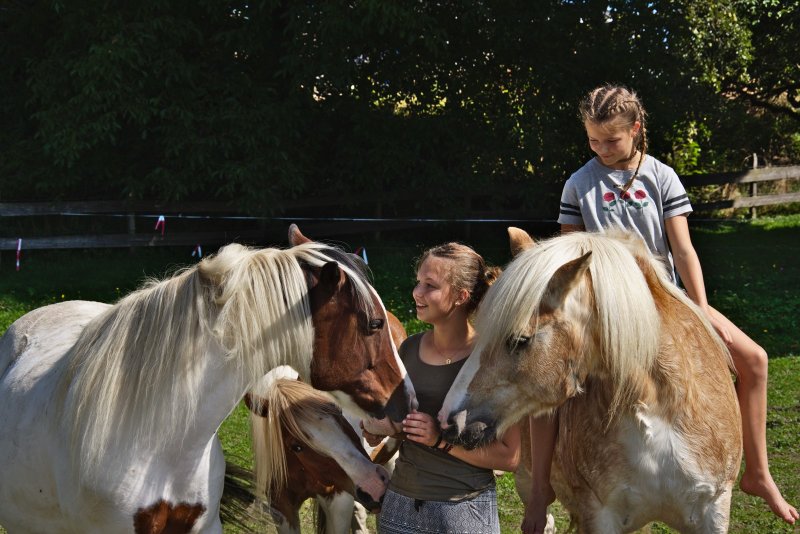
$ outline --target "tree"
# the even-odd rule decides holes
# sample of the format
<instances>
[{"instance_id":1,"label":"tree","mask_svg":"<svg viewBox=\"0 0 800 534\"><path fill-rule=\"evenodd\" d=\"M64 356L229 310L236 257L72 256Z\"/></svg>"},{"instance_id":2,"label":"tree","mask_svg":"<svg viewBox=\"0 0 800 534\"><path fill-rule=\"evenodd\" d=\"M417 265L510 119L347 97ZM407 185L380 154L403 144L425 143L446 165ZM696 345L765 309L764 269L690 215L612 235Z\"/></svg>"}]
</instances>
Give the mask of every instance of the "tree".
<instances>
[{"instance_id":1,"label":"tree","mask_svg":"<svg viewBox=\"0 0 800 534\"><path fill-rule=\"evenodd\" d=\"M112 8L96 0L81 0L69 3L7 3L1 23L0 74L10 82L0 113L5 128L0 132L0 184L5 198L87 198L220 199L259 213L280 211L284 200L300 196L335 195L347 200L363 193L378 194L399 213L459 213L464 203L453 199L461 192L488 192L488 207L521 202L533 216L554 215L561 182L590 155L575 110L582 94L604 82L624 83L639 91L651 116L651 151L687 172L740 168L745 155L755 152L786 160L798 155L796 34L797 5L768 0L597 0L385 2L381 1L224 3L148 0ZM407 191L420 189L426 192L408 200Z\"/></svg>"}]
</instances>

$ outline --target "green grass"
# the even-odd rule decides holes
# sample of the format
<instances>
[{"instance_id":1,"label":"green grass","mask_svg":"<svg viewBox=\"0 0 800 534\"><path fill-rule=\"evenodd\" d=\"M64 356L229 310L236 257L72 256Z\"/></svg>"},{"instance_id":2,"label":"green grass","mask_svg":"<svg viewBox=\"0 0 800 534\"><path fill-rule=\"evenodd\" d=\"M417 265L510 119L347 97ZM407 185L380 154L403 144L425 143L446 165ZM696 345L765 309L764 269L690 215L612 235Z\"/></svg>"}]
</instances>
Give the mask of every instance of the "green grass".
<instances>
[{"instance_id":1,"label":"green grass","mask_svg":"<svg viewBox=\"0 0 800 534\"><path fill-rule=\"evenodd\" d=\"M800 339L798 325L800 314L800 216L787 216L709 226L694 225L692 236L703 265L709 301L762 345L771 356L768 423L768 442L772 473L788 500L795 504L800 503L800 362ZM175 270L180 265L194 263L188 250L140 249L133 256L123 251L31 251L23 256L22 269L16 273L12 255L5 253L0 259L0 332L18 317L33 308L67 299L85 299L112 302L136 287L148 276L160 277ZM426 327L414 318L410 294L414 283L413 260L425 247L457 236L440 231L414 233L413 239L373 242L366 239L351 246L366 244L377 288L388 308L402 319L411 333ZM763 503L736 490L732 505L731 533L779 533L792 531L772 516ZM228 459L244 467L251 467L251 451L246 411L240 405L222 425L220 433ZM522 516L522 507L509 474L498 480L499 508L503 532L517 532ZM501 265L508 261L507 240L501 227L472 239L464 239L495 264ZM556 504L553 509L559 531L564 531L568 522L562 509ZM652 525L651 532L671 532L661 525ZM304 531L310 529L310 518L306 511ZM226 532L235 532L234 528L226 526Z\"/></svg>"}]
</instances>

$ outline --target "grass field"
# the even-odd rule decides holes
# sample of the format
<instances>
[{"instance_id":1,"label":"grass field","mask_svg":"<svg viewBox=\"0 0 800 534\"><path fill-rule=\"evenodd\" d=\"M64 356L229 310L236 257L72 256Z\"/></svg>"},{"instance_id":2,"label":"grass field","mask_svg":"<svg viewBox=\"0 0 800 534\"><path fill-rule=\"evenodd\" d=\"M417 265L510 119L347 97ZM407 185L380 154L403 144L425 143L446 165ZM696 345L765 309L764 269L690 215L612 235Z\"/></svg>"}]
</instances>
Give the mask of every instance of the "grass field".
<instances>
[{"instance_id":1,"label":"grass field","mask_svg":"<svg viewBox=\"0 0 800 534\"><path fill-rule=\"evenodd\" d=\"M731 223L720 225L695 225L692 236L704 267L709 301L765 347L771 357L768 424L768 441L772 472L790 503L800 504L800 341L798 334L800 306L800 216L789 216L748 223ZM0 332L26 311L61 300L84 299L112 302L139 285L146 276L162 277L182 265L194 262L187 250L139 250L134 256L122 251L34 251L24 254L20 272L14 270L13 257L7 253L0 257ZM439 228L430 231L414 232L413 242L408 235L372 243L367 237L347 244L350 248L366 244L376 286L388 308L402 319L411 333L425 328L412 315L410 293L413 283L412 261L424 247L462 234ZM792 532L791 528L776 520L763 504L737 490L733 497L731 533L771 533ZM220 434L229 460L249 467L250 445L245 411L240 406L223 425ZM515 494L511 477L507 474L498 481L500 510L503 532L517 532L523 508ZM495 264L508 262L507 242L503 229L499 228L472 233L473 239L464 239ZM558 506L553 506L560 532L568 525L565 516ZM671 532L657 523L649 528L653 532Z\"/></svg>"}]
</instances>

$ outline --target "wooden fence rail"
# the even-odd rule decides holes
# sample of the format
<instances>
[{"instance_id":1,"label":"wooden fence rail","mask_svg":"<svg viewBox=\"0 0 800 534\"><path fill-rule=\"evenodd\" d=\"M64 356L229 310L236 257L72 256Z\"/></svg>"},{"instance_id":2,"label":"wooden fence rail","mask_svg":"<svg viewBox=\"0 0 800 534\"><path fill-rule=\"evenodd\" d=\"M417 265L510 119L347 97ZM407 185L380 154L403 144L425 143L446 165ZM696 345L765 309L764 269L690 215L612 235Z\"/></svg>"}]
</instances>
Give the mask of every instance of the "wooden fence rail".
<instances>
[{"instance_id":1,"label":"wooden fence rail","mask_svg":"<svg viewBox=\"0 0 800 534\"><path fill-rule=\"evenodd\" d=\"M698 211L706 211L730 208L751 208L763 206L800 202L800 192L766 195L758 195L757 183L770 182L780 180L795 180L800 179L800 166L787 166L783 167L770 167L753 169L735 172L689 175L680 178L686 188L708 185L741 184L751 184L750 196L693 204L693 208Z\"/></svg>"},{"instance_id":2,"label":"wooden fence rail","mask_svg":"<svg viewBox=\"0 0 800 534\"><path fill-rule=\"evenodd\" d=\"M127 218L127 233L95 233L87 235L46 236L22 237L24 250L43 249L129 247L219 245L235 241L257 244L276 243L275 226L288 226L288 221L273 221L271 231L265 219L252 217L254 227L225 230L186 232L155 232L149 222L145 233L136 229L136 218L147 217L153 219L158 216L217 219L248 218L229 204L218 202L157 203L142 201L85 201L70 202L0 203L0 217L27 217L83 215L118 215ZM699 212L728 208L750 208L755 216L755 207L800 202L800 192L778 194L758 195L757 184L779 180L800 180L800 165L754 169L737 172L689 175L680 177L692 197L692 188L707 185L738 184L750 184L750 195L701 203L693 202L694 209ZM370 220L343 220L332 222L306 221L302 223L304 232L316 237L412 228L421 226L398 218L382 220L377 216ZM281 208L299 210L313 215L315 208L348 205L367 206L370 213L380 214L382 198L371 194L349 195L345 203L341 197L308 198L284 202ZM531 214L516 210L488 213L472 208L472 197L466 196L459 201L453 193L454 202L464 202L464 219L483 218L530 219ZM19 238L5 233L0 239L0 250L16 250ZM413 198L422 193L406 190L400 196L404 198Z\"/></svg>"}]
</instances>

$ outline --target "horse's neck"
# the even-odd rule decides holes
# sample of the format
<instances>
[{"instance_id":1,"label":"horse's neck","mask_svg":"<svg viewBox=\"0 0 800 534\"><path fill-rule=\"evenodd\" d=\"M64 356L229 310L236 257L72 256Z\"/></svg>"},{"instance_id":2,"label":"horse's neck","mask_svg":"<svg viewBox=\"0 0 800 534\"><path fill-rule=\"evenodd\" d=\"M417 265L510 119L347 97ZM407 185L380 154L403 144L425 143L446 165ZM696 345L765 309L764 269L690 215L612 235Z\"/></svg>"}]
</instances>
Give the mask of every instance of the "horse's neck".
<instances>
[{"instance_id":1,"label":"horse's neck","mask_svg":"<svg viewBox=\"0 0 800 534\"><path fill-rule=\"evenodd\" d=\"M249 383L239 370L235 362L226 358L221 348L213 345L206 348L206 362L199 381L198 405L194 425L187 434L187 443L195 443L199 446L206 442L217 430L224 420L235 408L244 395Z\"/></svg>"}]
</instances>

